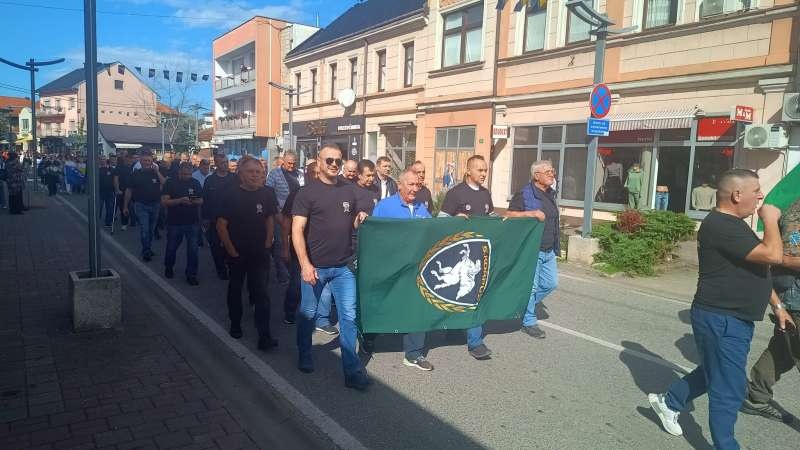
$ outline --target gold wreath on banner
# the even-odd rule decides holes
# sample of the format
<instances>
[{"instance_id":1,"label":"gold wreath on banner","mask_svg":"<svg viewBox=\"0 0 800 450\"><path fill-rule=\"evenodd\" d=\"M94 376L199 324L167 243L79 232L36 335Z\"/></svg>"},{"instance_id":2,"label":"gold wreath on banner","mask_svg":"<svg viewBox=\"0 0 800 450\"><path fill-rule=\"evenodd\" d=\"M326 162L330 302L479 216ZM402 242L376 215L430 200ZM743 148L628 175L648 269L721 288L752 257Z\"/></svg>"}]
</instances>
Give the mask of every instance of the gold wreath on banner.
<instances>
[{"instance_id":1,"label":"gold wreath on banner","mask_svg":"<svg viewBox=\"0 0 800 450\"><path fill-rule=\"evenodd\" d=\"M443 301L433 294L425 285L422 277L422 273L428 261L435 253L451 244L466 239L484 237L478 233L466 231L468 232L461 232L445 237L434 245L424 256L418 268L417 285L421 294L431 305L440 310L446 312L453 312L457 313L476 310L478 305L470 306L456 305Z\"/></svg>"}]
</instances>

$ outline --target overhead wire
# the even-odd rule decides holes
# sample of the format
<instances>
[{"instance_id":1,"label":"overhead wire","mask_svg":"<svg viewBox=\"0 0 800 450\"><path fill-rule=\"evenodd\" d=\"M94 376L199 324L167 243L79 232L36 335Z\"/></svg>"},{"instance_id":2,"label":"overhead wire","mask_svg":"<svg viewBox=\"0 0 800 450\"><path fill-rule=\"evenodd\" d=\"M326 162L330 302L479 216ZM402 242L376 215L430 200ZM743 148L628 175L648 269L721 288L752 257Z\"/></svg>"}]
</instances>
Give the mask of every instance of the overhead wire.
<instances>
[{"instance_id":1,"label":"overhead wire","mask_svg":"<svg viewBox=\"0 0 800 450\"><path fill-rule=\"evenodd\" d=\"M139 17L162 18L173 18L185 20L203 21L210 22L218 21L220 18L204 17L196 17L180 15L155 14L151 13L142 13L122 11L116 11L98 10L97 14ZM23 2L5 1L0 1L0 5L6 5L45 9L76 12L83 12L83 8L74 8L37 4Z\"/></svg>"}]
</instances>

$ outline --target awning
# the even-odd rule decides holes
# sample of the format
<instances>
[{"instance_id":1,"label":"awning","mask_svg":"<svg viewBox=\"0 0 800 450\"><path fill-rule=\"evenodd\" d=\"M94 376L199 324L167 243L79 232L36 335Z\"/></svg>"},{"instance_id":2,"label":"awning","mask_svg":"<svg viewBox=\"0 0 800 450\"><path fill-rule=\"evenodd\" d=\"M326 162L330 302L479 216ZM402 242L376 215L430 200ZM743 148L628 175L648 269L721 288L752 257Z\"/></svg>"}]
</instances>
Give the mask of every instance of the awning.
<instances>
[{"instance_id":1,"label":"awning","mask_svg":"<svg viewBox=\"0 0 800 450\"><path fill-rule=\"evenodd\" d=\"M403 121L399 122L379 123L380 128L394 129L411 128L416 126L415 122L411 121Z\"/></svg>"},{"instance_id":2,"label":"awning","mask_svg":"<svg viewBox=\"0 0 800 450\"><path fill-rule=\"evenodd\" d=\"M692 124L692 120L696 117L697 108L679 110L646 112L640 113L625 113L606 116L606 119L611 121L611 131L646 130L669 129L690 128Z\"/></svg>"},{"instance_id":3,"label":"awning","mask_svg":"<svg viewBox=\"0 0 800 450\"><path fill-rule=\"evenodd\" d=\"M14 142L17 144L23 144L23 143L32 141L32 135L28 135L20 137Z\"/></svg>"},{"instance_id":4,"label":"awning","mask_svg":"<svg viewBox=\"0 0 800 450\"><path fill-rule=\"evenodd\" d=\"M138 149L142 147L142 145L140 144L119 143L113 143L114 147L118 149Z\"/></svg>"}]
</instances>

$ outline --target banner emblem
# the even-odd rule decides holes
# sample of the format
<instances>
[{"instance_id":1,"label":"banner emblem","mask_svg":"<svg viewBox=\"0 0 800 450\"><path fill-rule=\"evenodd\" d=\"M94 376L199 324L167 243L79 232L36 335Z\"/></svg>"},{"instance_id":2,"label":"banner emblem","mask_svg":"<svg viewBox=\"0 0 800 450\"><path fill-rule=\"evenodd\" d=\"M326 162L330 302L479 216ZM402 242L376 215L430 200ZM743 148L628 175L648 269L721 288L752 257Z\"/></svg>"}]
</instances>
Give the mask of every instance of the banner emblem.
<instances>
[{"instance_id":1,"label":"banner emblem","mask_svg":"<svg viewBox=\"0 0 800 450\"><path fill-rule=\"evenodd\" d=\"M435 244L425 255L420 263L417 284L421 294L430 304L440 310L448 312L459 312L474 311L485 291L490 273L491 251L491 242L482 235L472 232L460 232L444 238Z\"/></svg>"}]
</instances>

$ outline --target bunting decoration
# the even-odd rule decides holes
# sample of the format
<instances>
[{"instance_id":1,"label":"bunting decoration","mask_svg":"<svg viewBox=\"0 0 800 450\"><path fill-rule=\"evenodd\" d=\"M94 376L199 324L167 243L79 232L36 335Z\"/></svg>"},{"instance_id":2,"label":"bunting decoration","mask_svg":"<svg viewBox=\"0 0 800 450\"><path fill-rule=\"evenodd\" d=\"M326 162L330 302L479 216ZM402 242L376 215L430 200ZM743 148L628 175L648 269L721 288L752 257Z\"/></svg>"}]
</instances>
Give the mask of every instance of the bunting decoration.
<instances>
[{"instance_id":1,"label":"bunting decoration","mask_svg":"<svg viewBox=\"0 0 800 450\"><path fill-rule=\"evenodd\" d=\"M147 77L153 79L163 77L164 80L170 80L170 70L162 70L162 77L157 76L158 69L152 68L147 68ZM200 74L193 72L185 73L188 75L187 84L190 80L193 82L197 82L199 78L203 81L208 81L210 77L208 74ZM174 71L174 80L178 83L184 83L184 76L185 72L179 71ZM124 75L126 66L119 64L117 69L119 74ZM142 66L135 66L134 69L138 74L142 75L144 70ZM111 67L107 65L106 70L109 76L111 75Z\"/></svg>"},{"instance_id":2,"label":"bunting decoration","mask_svg":"<svg viewBox=\"0 0 800 450\"><path fill-rule=\"evenodd\" d=\"M205 74L202 77L202 81L208 81L209 77L209 75Z\"/></svg>"},{"instance_id":3,"label":"bunting decoration","mask_svg":"<svg viewBox=\"0 0 800 450\"><path fill-rule=\"evenodd\" d=\"M135 69L139 74L142 74L142 68L138 66L136 66Z\"/></svg>"},{"instance_id":4,"label":"bunting decoration","mask_svg":"<svg viewBox=\"0 0 800 450\"><path fill-rule=\"evenodd\" d=\"M197 74L195 73L191 73L190 76L192 82L197 81Z\"/></svg>"}]
</instances>

